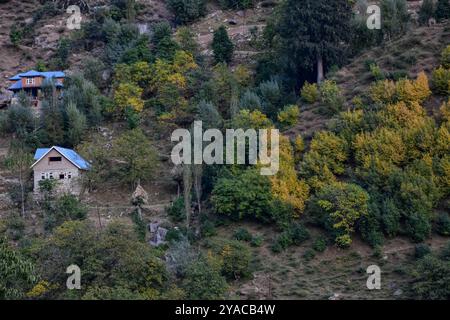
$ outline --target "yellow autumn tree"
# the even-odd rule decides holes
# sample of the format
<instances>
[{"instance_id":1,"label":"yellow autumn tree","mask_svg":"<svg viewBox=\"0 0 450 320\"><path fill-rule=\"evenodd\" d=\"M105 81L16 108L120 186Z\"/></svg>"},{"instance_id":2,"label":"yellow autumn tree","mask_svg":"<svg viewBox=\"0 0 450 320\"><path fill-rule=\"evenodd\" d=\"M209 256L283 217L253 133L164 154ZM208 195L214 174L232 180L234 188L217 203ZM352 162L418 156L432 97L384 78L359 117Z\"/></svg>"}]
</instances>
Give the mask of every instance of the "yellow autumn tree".
<instances>
[{"instance_id":1,"label":"yellow autumn tree","mask_svg":"<svg viewBox=\"0 0 450 320\"><path fill-rule=\"evenodd\" d=\"M396 86L393 80L384 80L382 81L378 81L370 87L369 91L369 95L374 102L377 103L385 103L383 104L393 103L396 91Z\"/></svg>"},{"instance_id":2,"label":"yellow autumn tree","mask_svg":"<svg viewBox=\"0 0 450 320\"><path fill-rule=\"evenodd\" d=\"M316 134L310 144L310 149L304 158L300 166L300 173L307 179L308 183L313 189L317 190L321 188L325 185L336 181L335 175L343 174L345 170L345 162L348 158L348 146L346 141L332 132L322 131Z\"/></svg>"},{"instance_id":3,"label":"yellow autumn tree","mask_svg":"<svg viewBox=\"0 0 450 320\"><path fill-rule=\"evenodd\" d=\"M380 112L380 115L383 120L383 124L390 127L397 128L401 128L405 127L407 128L416 127L422 125L424 121L425 112L418 102L407 104L402 101L395 104L391 104L387 106L384 110Z\"/></svg>"},{"instance_id":4,"label":"yellow autumn tree","mask_svg":"<svg viewBox=\"0 0 450 320\"><path fill-rule=\"evenodd\" d=\"M353 143L353 147L355 151L355 158L359 166L364 170L368 170L374 168L379 175L386 177L392 173L396 166L401 164L405 160L406 154L406 148L400 135L394 130L386 128L380 128L372 132L366 132L357 135Z\"/></svg>"},{"instance_id":5,"label":"yellow autumn tree","mask_svg":"<svg viewBox=\"0 0 450 320\"><path fill-rule=\"evenodd\" d=\"M128 107L132 109L137 112L142 112L144 105L144 101L142 100L142 96L143 90L136 85L128 82L120 83L116 89L114 93L114 103L119 110L123 111Z\"/></svg>"},{"instance_id":6,"label":"yellow autumn tree","mask_svg":"<svg viewBox=\"0 0 450 320\"><path fill-rule=\"evenodd\" d=\"M450 122L450 100L449 100L445 102L444 102L440 108L440 114L443 122Z\"/></svg>"},{"instance_id":7,"label":"yellow autumn tree","mask_svg":"<svg viewBox=\"0 0 450 320\"><path fill-rule=\"evenodd\" d=\"M117 64L114 69L114 83L117 85L126 82L135 84L143 88L148 85L148 84L151 79L151 68L148 62L140 61L130 65L126 64Z\"/></svg>"},{"instance_id":8,"label":"yellow autumn tree","mask_svg":"<svg viewBox=\"0 0 450 320\"><path fill-rule=\"evenodd\" d=\"M402 79L397 82L396 87L396 95L398 101L409 102L417 102L421 103L431 95L431 91L429 85L428 78L422 70L414 81L406 79Z\"/></svg>"},{"instance_id":9,"label":"yellow autumn tree","mask_svg":"<svg viewBox=\"0 0 450 320\"><path fill-rule=\"evenodd\" d=\"M304 210L306 202L309 196L309 188L307 184L304 180L299 180L295 168L294 154L292 146L288 138L284 136L281 136L279 145L280 159L280 164L278 173L274 176L270 178L271 184L272 194L274 198L290 205L291 205L294 210L294 217L298 217Z\"/></svg>"}]
</instances>

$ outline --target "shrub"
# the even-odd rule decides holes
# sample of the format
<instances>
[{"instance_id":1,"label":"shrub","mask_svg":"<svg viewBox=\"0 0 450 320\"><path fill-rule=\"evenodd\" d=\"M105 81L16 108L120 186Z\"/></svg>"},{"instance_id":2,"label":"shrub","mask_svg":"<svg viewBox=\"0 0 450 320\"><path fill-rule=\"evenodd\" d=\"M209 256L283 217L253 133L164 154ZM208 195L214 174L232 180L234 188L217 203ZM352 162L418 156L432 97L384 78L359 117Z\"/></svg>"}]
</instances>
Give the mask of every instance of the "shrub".
<instances>
[{"instance_id":1,"label":"shrub","mask_svg":"<svg viewBox=\"0 0 450 320\"><path fill-rule=\"evenodd\" d=\"M378 81L380 80L384 80L385 76L383 72L380 67L376 64L371 64L370 67L370 71L374 79Z\"/></svg>"},{"instance_id":2,"label":"shrub","mask_svg":"<svg viewBox=\"0 0 450 320\"><path fill-rule=\"evenodd\" d=\"M440 67L434 70L432 76L432 87L435 92L442 95L446 95L450 94L450 69L446 69L442 66L440 66Z\"/></svg>"},{"instance_id":3,"label":"shrub","mask_svg":"<svg viewBox=\"0 0 450 320\"><path fill-rule=\"evenodd\" d=\"M182 24L193 22L205 14L206 10L206 0L168 0L168 6L170 10L174 13L176 21Z\"/></svg>"},{"instance_id":4,"label":"shrub","mask_svg":"<svg viewBox=\"0 0 450 320\"><path fill-rule=\"evenodd\" d=\"M201 229L201 233L203 237L208 237L215 236L217 233L216 227L215 223L209 220L206 220L202 222Z\"/></svg>"},{"instance_id":5,"label":"shrub","mask_svg":"<svg viewBox=\"0 0 450 320\"><path fill-rule=\"evenodd\" d=\"M318 252L323 252L325 251L327 246L327 242L325 238L320 237L316 239L313 244L313 249Z\"/></svg>"},{"instance_id":6,"label":"shrub","mask_svg":"<svg viewBox=\"0 0 450 320\"><path fill-rule=\"evenodd\" d=\"M430 254L421 259L416 266L413 274L414 278L412 289L413 295L419 299L432 300L446 300L450 299L450 262L440 260L436 257Z\"/></svg>"},{"instance_id":7,"label":"shrub","mask_svg":"<svg viewBox=\"0 0 450 320\"><path fill-rule=\"evenodd\" d=\"M328 108L327 113L334 114L342 110L344 100L340 90L335 81L329 80L325 80L320 86L320 92L321 102Z\"/></svg>"},{"instance_id":8,"label":"shrub","mask_svg":"<svg viewBox=\"0 0 450 320\"><path fill-rule=\"evenodd\" d=\"M391 80L385 80L383 81L379 81L372 85L371 86L369 90L370 92L369 94L372 100L376 103L385 103L383 104L393 103L396 90L395 83Z\"/></svg>"},{"instance_id":9,"label":"shrub","mask_svg":"<svg viewBox=\"0 0 450 320\"><path fill-rule=\"evenodd\" d=\"M244 241L248 242L252 240L252 238L253 238L251 234L247 229L243 228L239 228L239 229L235 231L234 236L235 239L240 241Z\"/></svg>"},{"instance_id":10,"label":"shrub","mask_svg":"<svg viewBox=\"0 0 450 320\"><path fill-rule=\"evenodd\" d=\"M166 208L166 211L170 218L175 222L181 222L185 220L186 216L184 204L184 198L182 197L178 197L170 206Z\"/></svg>"},{"instance_id":11,"label":"shrub","mask_svg":"<svg viewBox=\"0 0 450 320\"><path fill-rule=\"evenodd\" d=\"M301 224L297 223L287 230L292 240L294 245L299 245L310 238L310 234L308 230Z\"/></svg>"},{"instance_id":12,"label":"shrub","mask_svg":"<svg viewBox=\"0 0 450 320\"><path fill-rule=\"evenodd\" d=\"M222 261L222 274L229 279L239 279L248 277L251 273L250 268L251 253L248 246L240 242L236 241L231 241L223 246L222 250L220 254Z\"/></svg>"},{"instance_id":13,"label":"shrub","mask_svg":"<svg viewBox=\"0 0 450 320\"><path fill-rule=\"evenodd\" d=\"M240 9L247 9L253 7L253 0L219 0L219 4L225 9L231 9L235 10Z\"/></svg>"},{"instance_id":14,"label":"shrub","mask_svg":"<svg viewBox=\"0 0 450 320\"><path fill-rule=\"evenodd\" d=\"M442 250L440 254L441 259L443 260L450 261L450 241L449 241Z\"/></svg>"},{"instance_id":15,"label":"shrub","mask_svg":"<svg viewBox=\"0 0 450 320\"><path fill-rule=\"evenodd\" d=\"M82 220L86 219L87 213L87 207L80 202L74 195L69 194L65 194L60 197L53 203L52 201L44 203L44 209L46 213L44 220L46 230L52 230L56 227L62 225L65 221L76 220ZM40 188L45 188L43 182L40 186ZM51 184L47 184L50 189L55 187L50 187ZM41 180L44 182L46 180Z\"/></svg>"},{"instance_id":16,"label":"shrub","mask_svg":"<svg viewBox=\"0 0 450 320\"><path fill-rule=\"evenodd\" d=\"M449 45L442 51L441 58L441 63L444 68L449 69L450 69L450 45Z\"/></svg>"},{"instance_id":17,"label":"shrub","mask_svg":"<svg viewBox=\"0 0 450 320\"><path fill-rule=\"evenodd\" d=\"M420 259L431 253L431 249L428 245L424 243L420 243L415 246L415 257L416 259Z\"/></svg>"},{"instance_id":18,"label":"shrub","mask_svg":"<svg viewBox=\"0 0 450 320\"><path fill-rule=\"evenodd\" d=\"M25 222L23 218L14 215L14 216L9 217L6 221L6 233L11 240L17 241L23 238L25 231Z\"/></svg>"},{"instance_id":19,"label":"shrub","mask_svg":"<svg viewBox=\"0 0 450 320\"><path fill-rule=\"evenodd\" d=\"M443 122L450 122L450 100L446 101L445 100L440 108L440 110L441 118Z\"/></svg>"},{"instance_id":20,"label":"shrub","mask_svg":"<svg viewBox=\"0 0 450 320\"><path fill-rule=\"evenodd\" d=\"M312 104L318 101L319 97L319 89L316 83L311 84L307 82L306 82L302 88L301 91L301 96L307 103Z\"/></svg>"},{"instance_id":21,"label":"shrub","mask_svg":"<svg viewBox=\"0 0 450 320\"><path fill-rule=\"evenodd\" d=\"M183 281L183 287L187 294L187 298L193 300L210 300L221 299L227 289L227 284L224 277L222 276L218 267L213 263L204 258L202 258L189 265L187 269L185 278Z\"/></svg>"},{"instance_id":22,"label":"shrub","mask_svg":"<svg viewBox=\"0 0 450 320\"><path fill-rule=\"evenodd\" d=\"M11 28L9 36L10 38L11 43L15 46L17 46L20 42L22 40L23 34L22 30L19 29L13 25L13 27Z\"/></svg>"},{"instance_id":23,"label":"shrub","mask_svg":"<svg viewBox=\"0 0 450 320\"><path fill-rule=\"evenodd\" d=\"M297 124L299 116L300 116L300 110L298 106L294 105L288 105L290 106L286 106L283 110L278 113L278 120L282 127L287 128L291 127Z\"/></svg>"},{"instance_id":24,"label":"shrub","mask_svg":"<svg viewBox=\"0 0 450 320\"><path fill-rule=\"evenodd\" d=\"M258 88L262 99L264 113L268 115L272 119L276 117L277 113L282 106L283 98L281 89L278 81L272 79L272 80L261 82Z\"/></svg>"},{"instance_id":25,"label":"shrub","mask_svg":"<svg viewBox=\"0 0 450 320\"><path fill-rule=\"evenodd\" d=\"M316 254L314 250L310 249L308 249L304 252L303 257L306 261L310 261L314 258Z\"/></svg>"},{"instance_id":26,"label":"shrub","mask_svg":"<svg viewBox=\"0 0 450 320\"><path fill-rule=\"evenodd\" d=\"M256 247L260 247L263 243L264 240L262 236L260 235L255 235L252 239L250 244L252 245L250 246Z\"/></svg>"},{"instance_id":27,"label":"shrub","mask_svg":"<svg viewBox=\"0 0 450 320\"><path fill-rule=\"evenodd\" d=\"M285 230L277 237L275 242L272 246L272 250L277 253L282 251L286 249L291 246L295 245L297 246L301 244L310 238L310 233L303 225L299 223L295 223L290 226Z\"/></svg>"},{"instance_id":28,"label":"shrub","mask_svg":"<svg viewBox=\"0 0 450 320\"><path fill-rule=\"evenodd\" d=\"M446 212L441 212L438 217L437 221L436 222L437 232L442 235L445 236L450 236L450 218L448 213Z\"/></svg>"},{"instance_id":29,"label":"shrub","mask_svg":"<svg viewBox=\"0 0 450 320\"><path fill-rule=\"evenodd\" d=\"M410 236L413 241L418 242L422 242L430 236L431 230L431 225L428 216L422 213L413 212L407 216L405 224L406 233Z\"/></svg>"}]
</instances>

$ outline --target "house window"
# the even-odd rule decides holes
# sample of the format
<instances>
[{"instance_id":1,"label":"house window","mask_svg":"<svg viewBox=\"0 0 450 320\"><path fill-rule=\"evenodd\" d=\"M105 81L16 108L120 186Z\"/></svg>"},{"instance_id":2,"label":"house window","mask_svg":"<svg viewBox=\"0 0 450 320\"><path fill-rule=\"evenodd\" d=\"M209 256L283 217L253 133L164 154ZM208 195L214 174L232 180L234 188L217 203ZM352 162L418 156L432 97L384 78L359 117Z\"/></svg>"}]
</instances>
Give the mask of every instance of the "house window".
<instances>
[{"instance_id":1,"label":"house window","mask_svg":"<svg viewBox=\"0 0 450 320\"><path fill-rule=\"evenodd\" d=\"M62 157L50 157L49 160L51 162L60 162L62 161Z\"/></svg>"},{"instance_id":2,"label":"house window","mask_svg":"<svg viewBox=\"0 0 450 320\"><path fill-rule=\"evenodd\" d=\"M60 180L62 180L66 177L65 176L64 174L60 174L59 177Z\"/></svg>"},{"instance_id":3,"label":"house window","mask_svg":"<svg viewBox=\"0 0 450 320\"><path fill-rule=\"evenodd\" d=\"M70 171L68 174L68 179L71 179L72 176Z\"/></svg>"},{"instance_id":4,"label":"house window","mask_svg":"<svg viewBox=\"0 0 450 320\"><path fill-rule=\"evenodd\" d=\"M50 179L54 179L53 174L54 173L49 173L49 177Z\"/></svg>"},{"instance_id":5,"label":"house window","mask_svg":"<svg viewBox=\"0 0 450 320\"><path fill-rule=\"evenodd\" d=\"M42 174L41 176L41 180L45 180L45 174Z\"/></svg>"},{"instance_id":6,"label":"house window","mask_svg":"<svg viewBox=\"0 0 450 320\"><path fill-rule=\"evenodd\" d=\"M35 80L34 82L34 78L27 78L26 80L26 84L29 85L30 85L34 84Z\"/></svg>"}]
</instances>

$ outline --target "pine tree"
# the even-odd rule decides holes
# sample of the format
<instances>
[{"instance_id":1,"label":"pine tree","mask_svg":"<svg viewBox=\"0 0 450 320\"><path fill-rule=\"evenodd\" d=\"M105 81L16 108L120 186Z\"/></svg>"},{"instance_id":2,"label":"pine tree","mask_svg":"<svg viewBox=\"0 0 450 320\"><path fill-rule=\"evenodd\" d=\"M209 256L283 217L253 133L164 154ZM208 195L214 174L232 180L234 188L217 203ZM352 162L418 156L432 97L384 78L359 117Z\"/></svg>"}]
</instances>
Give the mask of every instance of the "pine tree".
<instances>
[{"instance_id":1,"label":"pine tree","mask_svg":"<svg viewBox=\"0 0 450 320\"><path fill-rule=\"evenodd\" d=\"M432 0L424 0L419 12L419 22L422 24L426 24L430 18L434 15L434 5Z\"/></svg>"},{"instance_id":2,"label":"pine tree","mask_svg":"<svg viewBox=\"0 0 450 320\"><path fill-rule=\"evenodd\" d=\"M436 7L435 16L438 21L441 21L445 19L449 19L450 17L450 0L438 0L437 3Z\"/></svg>"},{"instance_id":3,"label":"pine tree","mask_svg":"<svg viewBox=\"0 0 450 320\"><path fill-rule=\"evenodd\" d=\"M214 32L214 36L212 46L214 52L214 56L216 63L225 62L229 63L232 59L234 48L233 44L229 38L227 31L223 25Z\"/></svg>"},{"instance_id":4,"label":"pine tree","mask_svg":"<svg viewBox=\"0 0 450 320\"><path fill-rule=\"evenodd\" d=\"M304 0L287 0L282 5L279 17L276 23L275 30L276 34L280 37L279 55L284 63L285 69L295 73L294 77L297 77L302 71L316 69L317 77L317 81L320 82L324 79L324 70L326 66L334 64L340 61L345 51L346 45L350 39L351 32L350 25L352 14L352 9L350 1Z\"/></svg>"}]
</instances>

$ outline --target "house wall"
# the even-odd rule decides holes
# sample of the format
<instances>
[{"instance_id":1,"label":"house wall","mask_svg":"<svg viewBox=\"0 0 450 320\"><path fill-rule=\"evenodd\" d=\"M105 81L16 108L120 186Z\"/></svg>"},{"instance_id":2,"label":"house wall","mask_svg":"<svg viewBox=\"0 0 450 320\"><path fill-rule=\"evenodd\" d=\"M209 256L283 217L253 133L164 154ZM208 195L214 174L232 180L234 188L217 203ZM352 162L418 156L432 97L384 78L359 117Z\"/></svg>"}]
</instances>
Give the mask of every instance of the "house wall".
<instances>
[{"instance_id":1,"label":"house wall","mask_svg":"<svg viewBox=\"0 0 450 320\"><path fill-rule=\"evenodd\" d=\"M77 195L81 193L81 179L82 171L80 170L63 156L55 150L52 150L33 167L34 179L34 191L37 195L39 192L39 181L52 178L57 181L57 192L64 193L71 193ZM61 157L61 162L50 162L50 157ZM65 177L61 179L62 175Z\"/></svg>"},{"instance_id":2,"label":"house wall","mask_svg":"<svg viewBox=\"0 0 450 320\"><path fill-rule=\"evenodd\" d=\"M21 79L22 83L22 87L24 88L31 87L41 87L43 81L43 77L33 77L34 79L34 84L27 84L27 77L22 77Z\"/></svg>"}]
</instances>

